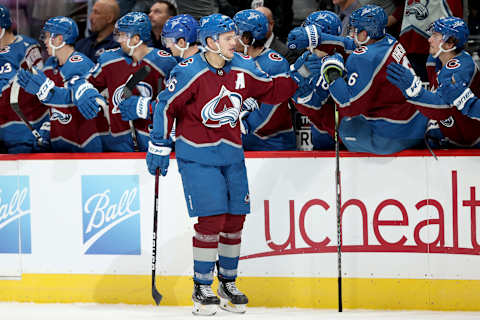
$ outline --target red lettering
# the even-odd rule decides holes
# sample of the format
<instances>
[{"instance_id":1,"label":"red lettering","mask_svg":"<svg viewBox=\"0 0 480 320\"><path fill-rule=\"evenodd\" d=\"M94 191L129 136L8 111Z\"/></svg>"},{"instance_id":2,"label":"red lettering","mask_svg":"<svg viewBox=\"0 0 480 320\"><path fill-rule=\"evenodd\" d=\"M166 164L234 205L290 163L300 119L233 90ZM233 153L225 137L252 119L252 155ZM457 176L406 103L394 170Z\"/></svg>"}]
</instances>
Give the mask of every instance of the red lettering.
<instances>
[{"instance_id":1,"label":"red lettering","mask_svg":"<svg viewBox=\"0 0 480 320\"><path fill-rule=\"evenodd\" d=\"M453 240L453 247L458 249L458 196L457 175L457 171L453 170L452 173L452 212Z\"/></svg>"},{"instance_id":2,"label":"red lettering","mask_svg":"<svg viewBox=\"0 0 480 320\"><path fill-rule=\"evenodd\" d=\"M471 216L471 239L472 245L474 249L480 249L480 246L477 241L476 228L476 207L480 205L480 201L476 199L476 194L475 187L470 187L470 199L468 202L467 200L463 201L463 206L466 207L472 207L470 208Z\"/></svg>"},{"instance_id":3,"label":"red lettering","mask_svg":"<svg viewBox=\"0 0 480 320\"><path fill-rule=\"evenodd\" d=\"M309 201L302 207L300 214L299 221L299 225L300 233L304 241L311 247L319 247L326 246L330 241L329 237L325 237L325 239L324 240L320 242L316 242L310 239L306 232L305 227L305 217L307 212L310 208L311 207L315 205L318 205L322 207L326 210L330 209L329 208L329 206L325 201L318 199L313 199Z\"/></svg>"},{"instance_id":4,"label":"red lettering","mask_svg":"<svg viewBox=\"0 0 480 320\"><path fill-rule=\"evenodd\" d=\"M360 210L360 212L362 216L362 222L363 240L363 244L364 246L368 245L368 227L367 223L368 219L367 213L367 209L364 203L361 201L357 199L350 199L343 204L341 208L341 216L343 220L343 214L346 208L350 206L357 206Z\"/></svg>"},{"instance_id":5,"label":"red lettering","mask_svg":"<svg viewBox=\"0 0 480 320\"><path fill-rule=\"evenodd\" d=\"M388 199L381 202L376 209L374 215L373 222L373 226L374 232L377 238L381 245L390 246L401 246L408 240L404 235L398 242L391 243L385 240L380 233L379 228L381 226L408 226L408 216L405 208L402 203L397 200L392 199ZM402 214L402 221L396 220L379 220L379 216L382 210L388 206L395 206L399 209Z\"/></svg>"},{"instance_id":6,"label":"red lettering","mask_svg":"<svg viewBox=\"0 0 480 320\"><path fill-rule=\"evenodd\" d=\"M278 251L284 250L290 243L291 249L295 249L295 228L294 205L294 200L289 200L290 209L289 213L290 217L290 230L289 235L285 243L279 245L274 243L271 239L270 228L270 219L269 200L264 200L264 204L265 226L265 237L267 245L273 250Z\"/></svg>"},{"instance_id":7,"label":"red lettering","mask_svg":"<svg viewBox=\"0 0 480 320\"><path fill-rule=\"evenodd\" d=\"M432 246L436 246L440 245L440 247L445 247L444 228L444 212L443 208L439 202L435 200L431 199L426 199L417 203L415 206L417 210L425 206L432 206L437 209L438 214L439 218L437 219L430 219L424 220L420 222L415 226L414 233L414 239L417 245L427 247L430 245ZM420 231L424 226L432 225L436 223L439 227L438 236L433 242L429 244L422 241L420 237Z\"/></svg>"}]
</instances>

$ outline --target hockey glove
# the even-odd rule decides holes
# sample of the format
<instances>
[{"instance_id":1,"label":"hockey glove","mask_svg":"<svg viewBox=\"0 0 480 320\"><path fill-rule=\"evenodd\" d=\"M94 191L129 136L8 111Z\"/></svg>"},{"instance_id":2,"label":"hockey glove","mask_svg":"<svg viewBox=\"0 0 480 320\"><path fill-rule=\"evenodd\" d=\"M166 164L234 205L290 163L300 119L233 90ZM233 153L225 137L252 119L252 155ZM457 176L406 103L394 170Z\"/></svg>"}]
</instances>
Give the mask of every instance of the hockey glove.
<instances>
[{"instance_id":1,"label":"hockey glove","mask_svg":"<svg viewBox=\"0 0 480 320\"><path fill-rule=\"evenodd\" d=\"M462 111L466 106L468 107L474 100L474 95L470 88L468 87L466 83L460 83L453 83L446 85L440 85L437 91L441 98L450 105L455 106L458 110Z\"/></svg>"},{"instance_id":2,"label":"hockey glove","mask_svg":"<svg viewBox=\"0 0 480 320\"><path fill-rule=\"evenodd\" d=\"M23 69L18 70L18 84L26 90L29 93L37 96L41 102L46 100L49 96L50 92L55 86L54 82L50 79L40 70L36 70L36 74L30 72Z\"/></svg>"},{"instance_id":3,"label":"hockey glove","mask_svg":"<svg viewBox=\"0 0 480 320\"><path fill-rule=\"evenodd\" d=\"M406 98L413 98L419 95L422 88L422 84L420 78L416 76L408 69L401 65L397 63L391 62L387 67L387 79L393 84L398 87Z\"/></svg>"},{"instance_id":4,"label":"hockey glove","mask_svg":"<svg viewBox=\"0 0 480 320\"><path fill-rule=\"evenodd\" d=\"M315 73L319 73L321 69L321 58L313 54L308 51L306 51L298 58L294 64L290 66L290 70L289 74L297 83L299 87L306 85L306 81L311 77L315 75Z\"/></svg>"},{"instance_id":5,"label":"hockey glove","mask_svg":"<svg viewBox=\"0 0 480 320\"><path fill-rule=\"evenodd\" d=\"M148 170L152 175L155 175L157 168L160 170L160 174L164 177L167 173L169 162L170 154L172 145L172 141L168 139L161 139L154 142L151 140L149 141L147 154L146 159Z\"/></svg>"},{"instance_id":6,"label":"hockey glove","mask_svg":"<svg viewBox=\"0 0 480 320\"><path fill-rule=\"evenodd\" d=\"M77 107L81 114L87 119L91 119L96 117L101 108L105 103L104 97L88 82L84 82L75 90L74 97L74 103Z\"/></svg>"},{"instance_id":7,"label":"hockey glove","mask_svg":"<svg viewBox=\"0 0 480 320\"><path fill-rule=\"evenodd\" d=\"M288 33L287 45L289 49L296 49L313 48L317 47L321 40L321 33L317 29L315 25L311 25L303 27L297 27L291 30L289 34Z\"/></svg>"},{"instance_id":8,"label":"hockey glove","mask_svg":"<svg viewBox=\"0 0 480 320\"><path fill-rule=\"evenodd\" d=\"M253 98L250 97L243 101L242 108L241 106L241 111L246 111L251 112L255 110L259 109L259 105L257 101Z\"/></svg>"},{"instance_id":9,"label":"hockey glove","mask_svg":"<svg viewBox=\"0 0 480 320\"><path fill-rule=\"evenodd\" d=\"M249 115L249 111L242 111L239 116L239 121L241 133L244 135L247 135L249 131L249 127L247 122L246 119L247 119Z\"/></svg>"},{"instance_id":10,"label":"hockey glove","mask_svg":"<svg viewBox=\"0 0 480 320\"><path fill-rule=\"evenodd\" d=\"M34 146L33 148L35 152L46 152L50 151L50 121L49 123L48 121L43 123L41 127L38 131L40 135L42 140L41 145L39 144L37 139L35 139Z\"/></svg>"},{"instance_id":11,"label":"hockey glove","mask_svg":"<svg viewBox=\"0 0 480 320\"><path fill-rule=\"evenodd\" d=\"M323 58L323 62L321 67L321 71L320 71L324 81L329 85L337 79L342 77L345 69L343 57L337 53L331 56L326 56Z\"/></svg>"},{"instance_id":12,"label":"hockey glove","mask_svg":"<svg viewBox=\"0 0 480 320\"><path fill-rule=\"evenodd\" d=\"M119 107L121 114L122 120L126 121L130 120L141 119L149 119L149 114L150 104L151 98L148 97L132 96L122 101L119 105Z\"/></svg>"}]
</instances>

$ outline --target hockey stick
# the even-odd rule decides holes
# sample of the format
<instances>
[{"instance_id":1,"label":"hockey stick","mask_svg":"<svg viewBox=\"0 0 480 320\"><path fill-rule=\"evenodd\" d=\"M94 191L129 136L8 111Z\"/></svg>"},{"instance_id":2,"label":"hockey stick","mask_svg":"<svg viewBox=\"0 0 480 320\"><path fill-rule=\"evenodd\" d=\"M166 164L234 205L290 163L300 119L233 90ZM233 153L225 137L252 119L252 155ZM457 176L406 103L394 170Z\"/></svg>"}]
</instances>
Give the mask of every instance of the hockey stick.
<instances>
[{"instance_id":1,"label":"hockey stick","mask_svg":"<svg viewBox=\"0 0 480 320\"><path fill-rule=\"evenodd\" d=\"M341 312L343 311L342 298L342 270L341 266L342 258L341 252L342 240L341 211L341 181L340 170L339 137L339 116L338 107L335 103L335 146L336 168L335 174L336 190L336 198L337 232L337 257L338 279L338 311Z\"/></svg>"},{"instance_id":2,"label":"hockey stick","mask_svg":"<svg viewBox=\"0 0 480 320\"><path fill-rule=\"evenodd\" d=\"M155 176L155 182L154 205L154 212L153 225L152 258L152 296L156 304L159 305L162 299L162 295L158 291L156 287L155 272L156 274L156 263L157 241L157 229L158 209L159 187L159 170L157 168Z\"/></svg>"},{"instance_id":3,"label":"hockey stick","mask_svg":"<svg viewBox=\"0 0 480 320\"><path fill-rule=\"evenodd\" d=\"M30 123L24 114L21 110L18 103L19 93L20 87L17 81L17 77L15 76L12 83L11 87L10 96L10 105L12 109L17 115L25 124L30 130L32 134L35 138L39 146L43 146L44 142L43 139L39 133Z\"/></svg>"},{"instance_id":4,"label":"hockey stick","mask_svg":"<svg viewBox=\"0 0 480 320\"><path fill-rule=\"evenodd\" d=\"M141 81L145 79L152 69L147 65L143 65L140 69L135 72L129 79L123 89L122 98L126 99L132 96L132 92L136 85ZM139 147L136 132L132 120L129 120L129 124L133 141L134 151L139 152Z\"/></svg>"}]
</instances>

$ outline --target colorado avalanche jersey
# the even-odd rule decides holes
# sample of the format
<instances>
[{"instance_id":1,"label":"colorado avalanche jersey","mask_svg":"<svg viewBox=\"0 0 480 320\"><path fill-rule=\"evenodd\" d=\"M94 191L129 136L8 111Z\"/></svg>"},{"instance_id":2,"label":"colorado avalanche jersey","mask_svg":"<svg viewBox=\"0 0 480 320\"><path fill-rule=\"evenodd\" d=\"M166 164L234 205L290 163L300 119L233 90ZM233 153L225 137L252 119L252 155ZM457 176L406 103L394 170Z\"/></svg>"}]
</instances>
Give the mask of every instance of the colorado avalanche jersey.
<instances>
[{"instance_id":1,"label":"colorado avalanche jersey","mask_svg":"<svg viewBox=\"0 0 480 320\"><path fill-rule=\"evenodd\" d=\"M38 43L33 39L20 35L15 37L15 40L9 45L0 49L0 86L1 90L0 105L0 138L4 143L9 153L27 152L31 152L34 145L34 138L31 132L10 106L10 87L19 68L30 69L34 66L39 69L43 69L43 61ZM35 95L32 95L20 88L18 100L19 106L24 115L33 127L38 130L44 121L48 120L48 109L40 103Z\"/></svg>"},{"instance_id":2,"label":"colorado avalanche jersey","mask_svg":"<svg viewBox=\"0 0 480 320\"><path fill-rule=\"evenodd\" d=\"M58 61L55 57L51 57L46 61L44 71L47 77L54 81L55 85L53 91L46 100L41 101L46 105L50 107L50 114L51 130L50 135L52 150L59 152L103 152L101 136L106 134L108 130L108 123L102 111L98 113L97 117L89 120L85 119L78 109L73 103L72 96L76 87L85 82L87 77L94 66L93 62L83 54L78 52L73 52L62 66L58 65Z\"/></svg>"},{"instance_id":3,"label":"colorado avalanche jersey","mask_svg":"<svg viewBox=\"0 0 480 320\"><path fill-rule=\"evenodd\" d=\"M401 91L386 79L386 66L393 62L409 65L405 50L393 37L387 34L384 38L368 46L362 46L354 50L346 62L347 80L338 79L330 85L329 90L332 97L339 106L339 112L343 123L346 117L354 117L359 116L363 118L361 121L368 124L367 130L375 135L387 139L396 139L396 149L386 150L369 150L375 153L389 153L401 150L423 142L427 122L427 118L420 113L414 106L406 101ZM347 145L349 137L343 137L342 129L339 131L343 142ZM403 146L401 141L406 142Z\"/></svg>"},{"instance_id":4,"label":"colorado avalanche jersey","mask_svg":"<svg viewBox=\"0 0 480 320\"><path fill-rule=\"evenodd\" d=\"M244 121L248 129L248 133L242 136L243 144L245 150L296 150L296 140L290 108L288 99L281 103L274 105L262 103L259 109L250 112ZM283 57L271 49L267 49L254 59L260 69L270 75L285 74L289 69L289 64Z\"/></svg>"},{"instance_id":5,"label":"colorado avalanche jersey","mask_svg":"<svg viewBox=\"0 0 480 320\"><path fill-rule=\"evenodd\" d=\"M121 114L118 106L122 100L122 95L124 87L130 76L143 66L148 65L152 70L143 81L139 82L133 92L134 95L154 98L164 87L165 80L168 76L170 71L178 62L167 52L153 48L139 63L133 62L132 58L126 54L120 49L113 49L107 51L101 55L95 68L89 80L100 92L107 87L109 99L109 112L110 134L106 147L108 151L120 151L122 152L133 151L133 145L129 123L121 119ZM138 119L133 121L134 126L136 130L140 151L146 151L149 137L148 134L148 125L152 122L149 120Z\"/></svg>"},{"instance_id":6,"label":"colorado avalanche jersey","mask_svg":"<svg viewBox=\"0 0 480 320\"><path fill-rule=\"evenodd\" d=\"M154 139L167 139L172 128L174 119L176 119L176 157L183 159L211 165L227 165L242 161L244 157L240 130L238 120L241 107L244 100L251 97L260 102L274 105L285 101L292 96L297 88L295 81L286 74L279 74L271 77L257 68L252 58L235 53L233 59L221 69L216 69L210 66L202 52L195 55L179 63L172 71L165 90L161 92L154 107L154 127L150 135Z\"/></svg>"},{"instance_id":7,"label":"colorado avalanche jersey","mask_svg":"<svg viewBox=\"0 0 480 320\"><path fill-rule=\"evenodd\" d=\"M462 0L406 0L399 40L406 49L408 53L428 54L429 50L429 45L427 40L429 36L427 32L428 27L435 21L444 17L451 16L462 17L463 15Z\"/></svg>"},{"instance_id":8,"label":"colorado avalanche jersey","mask_svg":"<svg viewBox=\"0 0 480 320\"><path fill-rule=\"evenodd\" d=\"M469 115L466 110L464 114L457 109L447 104L435 93L423 89L417 97L411 98L408 101L415 105L418 109L429 118L438 122L438 127L445 138L454 145L467 147L477 145L480 141L480 121ZM438 73L437 80L439 86L445 85L453 81L467 83L476 95L480 95L480 75L474 61L469 54L464 51L447 62Z\"/></svg>"}]
</instances>

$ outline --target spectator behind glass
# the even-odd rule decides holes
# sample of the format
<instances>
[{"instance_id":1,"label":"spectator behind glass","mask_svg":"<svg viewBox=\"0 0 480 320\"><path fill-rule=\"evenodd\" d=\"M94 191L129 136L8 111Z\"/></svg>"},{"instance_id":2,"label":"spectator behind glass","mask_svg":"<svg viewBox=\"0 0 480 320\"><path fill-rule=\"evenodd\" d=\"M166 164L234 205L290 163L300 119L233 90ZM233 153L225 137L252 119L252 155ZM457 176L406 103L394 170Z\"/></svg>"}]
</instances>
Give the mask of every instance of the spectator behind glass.
<instances>
[{"instance_id":1,"label":"spectator behind glass","mask_svg":"<svg viewBox=\"0 0 480 320\"><path fill-rule=\"evenodd\" d=\"M285 43L278 39L273 32L274 27L275 23L273 17L272 11L266 7L258 7L254 10L256 10L263 13L267 18L268 22L268 29L266 37L267 39L265 43L265 48L270 48L275 51L279 53L286 58L290 65L295 62L299 55L298 51L288 49Z\"/></svg>"},{"instance_id":2,"label":"spectator behind glass","mask_svg":"<svg viewBox=\"0 0 480 320\"><path fill-rule=\"evenodd\" d=\"M349 18L352 12L358 8L360 7L359 1L357 0L332 0L333 3L336 7L336 11L339 17L342 22L342 35L344 36L348 36L348 30L347 26L349 25Z\"/></svg>"},{"instance_id":3,"label":"spectator behind glass","mask_svg":"<svg viewBox=\"0 0 480 320\"><path fill-rule=\"evenodd\" d=\"M90 31L91 35L84 39L79 40L75 45L75 50L83 53L89 57L95 64L99 56L108 49L118 48L119 44L113 39L113 32L116 20L119 18L120 9L116 0L98 0L94 5L91 13L89 17L91 29Z\"/></svg>"},{"instance_id":4,"label":"spectator behind glass","mask_svg":"<svg viewBox=\"0 0 480 320\"><path fill-rule=\"evenodd\" d=\"M149 18L151 22L152 27L151 38L151 46L163 50L170 51L162 45L161 36L163 27L166 22L169 18L177 15L177 10L175 6L169 1L163 0L159 0L154 2L150 9Z\"/></svg>"}]
</instances>

